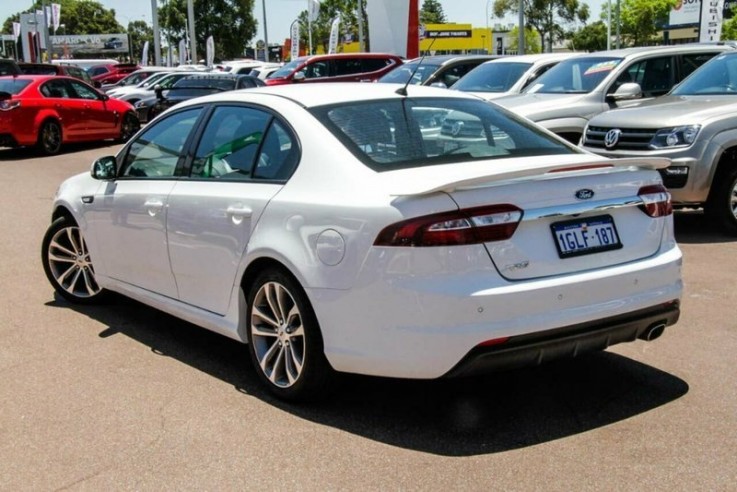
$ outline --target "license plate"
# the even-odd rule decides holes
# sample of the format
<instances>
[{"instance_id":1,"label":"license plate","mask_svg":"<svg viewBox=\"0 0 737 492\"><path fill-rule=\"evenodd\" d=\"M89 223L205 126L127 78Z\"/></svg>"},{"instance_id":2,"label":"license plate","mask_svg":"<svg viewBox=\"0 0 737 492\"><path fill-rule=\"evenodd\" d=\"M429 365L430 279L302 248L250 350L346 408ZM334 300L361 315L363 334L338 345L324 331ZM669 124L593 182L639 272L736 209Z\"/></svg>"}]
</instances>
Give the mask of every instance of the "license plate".
<instances>
[{"instance_id":1,"label":"license plate","mask_svg":"<svg viewBox=\"0 0 737 492\"><path fill-rule=\"evenodd\" d=\"M550 224L554 236L557 249L561 258L566 258L622 248L612 216L606 215L582 219L577 219Z\"/></svg>"}]
</instances>

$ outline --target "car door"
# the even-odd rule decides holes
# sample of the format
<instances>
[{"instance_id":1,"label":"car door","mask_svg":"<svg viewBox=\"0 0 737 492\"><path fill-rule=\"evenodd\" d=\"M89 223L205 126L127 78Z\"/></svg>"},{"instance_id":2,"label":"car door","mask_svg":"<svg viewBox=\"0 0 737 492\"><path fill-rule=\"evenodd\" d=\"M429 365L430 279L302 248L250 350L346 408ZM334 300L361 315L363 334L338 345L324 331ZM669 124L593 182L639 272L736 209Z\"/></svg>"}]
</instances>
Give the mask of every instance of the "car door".
<instances>
[{"instance_id":1,"label":"car door","mask_svg":"<svg viewBox=\"0 0 737 492\"><path fill-rule=\"evenodd\" d=\"M177 290L170 264L166 238L167 200L181 172L185 147L202 111L201 107L187 109L171 114L148 127L129 144L125 153L118 157L120 169L116 180L106 183L96 194L87 220L95 234L103 257L104 269L109 277L171 298L177 298Z\"/></svg>"},{"instance_id":2,"label":"car door","mask_svg":"<svg viewBox=\"0 0 737 492\"><path fill-rule=\"evenodd\" d=\"M69 83L72 88L74 98L81 103L84 113L84 126L83 135L89 139L96 138L109 138L117 133L117 128L121 115L112 111L108 110L106 102L100 93L80 81L72 80L68 80Z\"/></svg>"},{"instance_id":3,"label":"car door","mask_svg":"<svg viewBox=\"0 0 737 492\"><path fill-rule=\"evenodd\" d=\"M55 77L42 84L39 89L40 93L44 96L44 101L43 106L51 109L58 115L62 130L64 141L77 140L84 134L85 120L86 117L82 101L75 98L67 79L59 77Z\"/></svg>"},{"instance_id":4,"label":"car door","mask_svg":"<svg viewBox=\"0 0 737 492\"><path fill-rule=\"evenodd\" d=\"M181 301L214 313L223 314L227 311L234 286L236 271L254 229L269 200L280 190L296 164L297 154L296 140L284 124L267 111L248 107L223 105L214 109L203 132L192 163L190 177L179 181L168 199L167 232L170 259Z\"/></svg>"}]
</instances>

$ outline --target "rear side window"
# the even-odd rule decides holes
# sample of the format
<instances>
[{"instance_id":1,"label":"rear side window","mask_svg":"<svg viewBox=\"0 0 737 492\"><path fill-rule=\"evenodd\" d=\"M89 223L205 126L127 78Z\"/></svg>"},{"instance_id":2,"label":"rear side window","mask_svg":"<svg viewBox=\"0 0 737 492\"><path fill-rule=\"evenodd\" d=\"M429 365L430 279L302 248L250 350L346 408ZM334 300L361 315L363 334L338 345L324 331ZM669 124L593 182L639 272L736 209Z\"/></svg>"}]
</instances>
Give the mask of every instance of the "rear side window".
<instances>
[{"instance_id":1,"label":"rear side window","mask_svg":"<svg viewBox=\"0 0 737 492\"><path fill-rule=\"evenodd\" d=\"M4 92L9 93L14 95L19 93L31 83L31 80L9 79L0 80L0 92Z\"/></svg>"},{"instance_id":2,"label":"rear side window","mask_svg":"<svg viewBox=\"0 0 737 492\"><path fill-rule=\"evenodd\" d=\"M702 65L719 53L694 53L692 54L685 54L681 56L681 68L679 82L684 79Z\"/></svg>"},{"instance_id":3,"label":"rear side window","mask_svg":"<svg viewBox=\"0 0 737 492\"><path fill-rule=\"evenodd\" d=\"M371 58L367 58L362 60L362 72L371 72L378 71L383 69L387 66L394 63L389 59Z\"/></svg>"},{"instance_id":4,"label":"rear side window","mask_svg":"<svg viewBox=\"0 0 737 492\"><path fill-rule=\"evenodd\" d=\"M72 93L65 79L52 79L45 83L41 86L40 91L45 97L54 98L72 98Z\"/></svg>"},{"instance_id":5,"label":"rear side window","mask_svg":"<svg viewBox=\"0 0 737 492\"><path fill-rule=\"evenodd\" d=\"M513 156L524 156L578 153L575 149L544 133L529 123L503 109L481 101L437 98L418 99L404 98L363 103L352 103L314 108L310 111L350 150L366 165L377 171Z\"/></svg>"},{"instance_id":6,"label":"rear side window","mask_svg":"<svg viewBox=\"0 0 737 492\"><path fill-rule=\"evenodd\" d=\"M364 71L363 65L361 59L341 58L333 61L335 68L335 74L338 76L349 75L361 73Z\"/></svg>"}]
</instances>

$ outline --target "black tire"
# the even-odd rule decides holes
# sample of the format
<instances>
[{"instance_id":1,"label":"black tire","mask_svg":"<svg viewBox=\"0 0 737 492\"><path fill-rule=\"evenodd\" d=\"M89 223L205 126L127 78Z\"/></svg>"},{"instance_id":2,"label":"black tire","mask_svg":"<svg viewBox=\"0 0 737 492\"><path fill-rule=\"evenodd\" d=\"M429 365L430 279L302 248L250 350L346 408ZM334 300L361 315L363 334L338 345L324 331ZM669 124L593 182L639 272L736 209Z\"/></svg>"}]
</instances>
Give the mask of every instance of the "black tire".
<instances>
[{"instance_id":1,"label":"black tire","mask_svg":"<svg viewBox=\"0 0 737 492\"><path fill-rule=\"evenodd\" d=\"M289 401L313 401L325 396L333 387L337 376L325 357L322 338L318 322L304 291L292 276L278 269L272 268L260 273L248 294L247 323L248 348L254 368L261 382L278 398Z\"/></svg>"},{"instance_id":2,"label":"black tire","mask_svg":"<svg viewBox=\"0 0 737 492\"><path fill-rule=\"evenodd\" d=\"M55 120L47 120L40 126L37 142L37 150L44 155L53 155L58 154L61 148L62 140L62 130L60 124Z\"/></svg>"},{"instance_id":3,"label":"black tire","mask_svg":"<svg viewBox=\"0 0 737 492\"><path fill-rule=\"evenodd\" d=\"M48 279L58 294L73 303L82 304L95 304L104 300L108 292L100 288L95 277L94 267L91 262L86 244L78 226L73 220L67 217L59 217L51 224L45 234L42 243L41 253L43 268Z\"/></svg>"},{"instance_id":4,"label":"black tire","mask_svg":"<svg viewBox=\"0 0 737 492\"><path fill-rule=\"evenodd\" d=\"M120 141L125 143L137 133L140 128L140 122L138 118L135 114L129 112L124 115L121 125Z\"/></svg>"},{"instance_id":5,"label":"black tire","mask_svg":"<svg viewBox=\"0 0 737 492\"><path fill-rule=\"evenodd\" d=\"M711 191L705 208L705 212L718 228L729 234L737 235L737 166L720 170L714 178Z\"/></svg>"}]
</instances>

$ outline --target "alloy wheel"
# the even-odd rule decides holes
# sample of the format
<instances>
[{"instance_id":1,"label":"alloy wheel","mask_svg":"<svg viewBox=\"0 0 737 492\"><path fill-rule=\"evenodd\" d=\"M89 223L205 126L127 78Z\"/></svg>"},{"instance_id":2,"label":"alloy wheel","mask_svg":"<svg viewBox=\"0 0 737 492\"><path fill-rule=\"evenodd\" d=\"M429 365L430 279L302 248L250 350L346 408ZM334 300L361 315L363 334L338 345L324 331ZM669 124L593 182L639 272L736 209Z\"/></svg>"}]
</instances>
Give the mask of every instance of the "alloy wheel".
<instances>
[{"instance_id":1,"label":"alloy wheel","mask_svg":"<svg viewBox=\"0 0 737 492\"><path fill-rule=\"evenodd\" d=\"M59 229L52 237L47 252L47 259L50 272L57 284L65 291L72 296L83 299L93 297L100 293L101 289L96 280L88 249L80 230L78 226L70 226Z\"/></svg>"}]
</instances>

